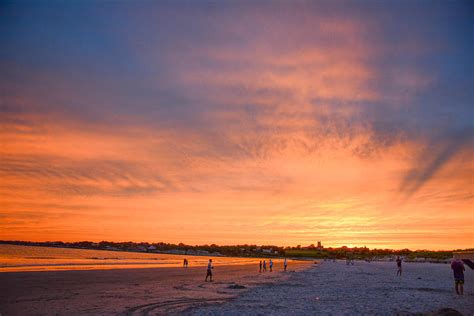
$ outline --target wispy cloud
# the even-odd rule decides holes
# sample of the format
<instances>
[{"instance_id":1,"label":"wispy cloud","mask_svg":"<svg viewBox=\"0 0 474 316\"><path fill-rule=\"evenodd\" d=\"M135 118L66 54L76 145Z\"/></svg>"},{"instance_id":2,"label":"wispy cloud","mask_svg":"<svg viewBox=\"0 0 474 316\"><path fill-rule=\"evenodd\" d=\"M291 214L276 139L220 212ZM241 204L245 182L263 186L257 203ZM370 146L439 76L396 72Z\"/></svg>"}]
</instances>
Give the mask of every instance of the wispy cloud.
<instances>
[{"instance_id":1,"label":"wispy cloud","mask_svg":"<svg viewBox=\"0 0 474 316\"><path fill-rule=\"evenodd\" d=\"M474 130L470 127L455 132L447 137L438 139L438 141L428 144L426 149L422 153L418 159L419 159L412 169L405 175L400 185L400 191L402 194L404 199L408 199L414 194L442 168L445 164L449 163L452 158L461 151L466 150L472 154Z\"/></svg>"}]
</instances>

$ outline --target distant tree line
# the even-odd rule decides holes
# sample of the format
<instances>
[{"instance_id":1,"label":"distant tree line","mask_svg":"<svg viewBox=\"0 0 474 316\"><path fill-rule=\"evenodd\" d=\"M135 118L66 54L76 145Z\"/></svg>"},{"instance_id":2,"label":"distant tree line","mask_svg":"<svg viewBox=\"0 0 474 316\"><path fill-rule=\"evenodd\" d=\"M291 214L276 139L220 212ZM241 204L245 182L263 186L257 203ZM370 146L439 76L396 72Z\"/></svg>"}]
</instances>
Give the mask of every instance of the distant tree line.
<instances>
[{"instance_id":1,"label":"distant tree line","mask_svg":"<svg viewBox=\"0 0 474 316\"><path fill-rule=\"evenodd\" d=\"M389 249L370 249L366 247L355 247L351 248L344 246L343 247L335 248L330 247L321 249L312 249L309 247L299 248L297 247L285 248L285 255L293 257L304 257L326 259L349 259L372 260L391 257L401 256L408 260L414 260L418 258L431 259L435 261L438 260L444 260L452 258L453 252L462 251L473 251L474 249L461 249L449 251L414 250L406 249L397 250Z\"/></svg>"},{"instance_id":2,"label":"distant tree line","mask_svg":"<svg viewBox=\"0 0 474 316\"><path fill-rule=\"evenodd\" d=\"M140 242L112 242L108 241L94 242L90 241L70 242L64 242L60 241L48 242L8 241L0 241L0 244L6 244L51 247L73 248L103 250L164 253L202 254L249 257L280 257L284 256L298 258L337 259L352 259L373 260L383 258L398 256L402 256L409 260L415 260L418 258L437 260L444 260L452 258L453 252L458 251L474 251L474 248L461 250L443 251L417 250L413 251L409 249L396 250L390 249L370 249L366 247L348 247L344 246L336 248L330 247L324 248L311 245L304 247L300 245L293 247L281 247L274 245L264 245L260 246L247 244L239 245L228 245L220 246L215 244L207 245L189 245L182 243L176 244L160 242L156 243Z\"/></svg>"}]
</instances>

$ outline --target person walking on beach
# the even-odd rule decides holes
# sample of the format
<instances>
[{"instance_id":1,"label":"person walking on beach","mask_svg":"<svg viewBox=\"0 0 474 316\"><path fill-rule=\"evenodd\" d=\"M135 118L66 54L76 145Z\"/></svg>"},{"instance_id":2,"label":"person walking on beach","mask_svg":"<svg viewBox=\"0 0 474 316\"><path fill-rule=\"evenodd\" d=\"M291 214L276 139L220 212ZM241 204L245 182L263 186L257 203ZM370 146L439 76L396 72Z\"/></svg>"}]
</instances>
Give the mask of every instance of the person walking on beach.
<instances>
[{"instance_id":1,"label":"person walking on beach","mask_svg":"<svg viewBox=\"0 0 474 316\"><path fill-rule=\"evenodd\" d=\"M262 270L262 262L260 259L259 266L259 271L261 274Z\"/></svg>"},{"instance_id":2,"label":"person walking on beach","mask_svg":"<svg viewBox=\"0 0 474 316\"><path fill-rule=\"evenodd\" d=\"M209 259L208 265L207 268L207 274L205 280L206 283L209 276L210 278L210 282L214 281L212 279L213 274L212 273L213 266L212 263L212 259Z\"/></svg>"},{"instance_id":3,"label":"person walking on beach","mask_svg":"<svg viewBox=\"0 0 474 316\"><path fill-rule=\"evenodd\" d=\"M263 264L263 272L266 272L266 262L264 259Z\"/></svg>"},{"instance_id":4,"label":"person walking on beach","mask_svg":"<svg viewBox=\"0 0 474 316\"><path fill-rule=\"evenodd\" d=\"M272 258L271 260L270 258L269 263L270 272L272 272L273 264Z\"/></svg>"},{"instance_id":5,"label":"person walking on beach","mask_svg":"<svg viewBox=\"0 0 474 316\"><path fill-rule=\"evenodd\" d=\"M402 274L402 260L398 255L396 260L397 266L397 277L398 275L401 276Z\"/></svg>"},{"instance_id":6,"label":"person walking on beach","mask_svg":"<svg viewBox=\"0 0 474 316\"><path fill-rule=\"evenodd\" d=\"M451 264L451 269L453 270L455 282L455 289L457 294L459 295L463 295L464 274L465 269L464 267L464 263L459 259L454 259Z\"/></svg>"},{"instance_id":7,"label":"person walking on beach","mask_svg":"<svg viewBox=\"0 0 474 316\"><path fill-rule=\"evenodd\" d=\"M285 258L284 261L284 270L286 273L287 269L287 258Z\"/></svg>"},{"instance_id":8,"label":"person walking on beach","mask_svg":"<svg viewBox=\"0 0 474 316\"><path fill-rule=\"evenodd\" d=\"M188 260L185 258L183 261L183 267L187 268L188 266Z\"/></svg>"}]
</instances>

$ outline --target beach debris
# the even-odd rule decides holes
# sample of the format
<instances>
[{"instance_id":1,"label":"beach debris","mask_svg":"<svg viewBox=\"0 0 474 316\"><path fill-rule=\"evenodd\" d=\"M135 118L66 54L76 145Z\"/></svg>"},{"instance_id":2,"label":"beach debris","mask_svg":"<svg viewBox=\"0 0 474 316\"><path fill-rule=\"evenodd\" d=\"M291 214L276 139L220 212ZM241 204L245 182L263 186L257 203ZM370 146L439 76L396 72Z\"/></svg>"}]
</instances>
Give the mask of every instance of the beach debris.
<instances>
[{"instance_id":1,"label":"beach debris","mask_svg":"<svg viewBox=\"0 0 474 316\"><path fill-rule=\"evenodd\" d=\"M242 285L236 284L231 284L233 285L229 285L228 288L231 289L245 289L246 287Z\"/></svg>"}]
</instances>

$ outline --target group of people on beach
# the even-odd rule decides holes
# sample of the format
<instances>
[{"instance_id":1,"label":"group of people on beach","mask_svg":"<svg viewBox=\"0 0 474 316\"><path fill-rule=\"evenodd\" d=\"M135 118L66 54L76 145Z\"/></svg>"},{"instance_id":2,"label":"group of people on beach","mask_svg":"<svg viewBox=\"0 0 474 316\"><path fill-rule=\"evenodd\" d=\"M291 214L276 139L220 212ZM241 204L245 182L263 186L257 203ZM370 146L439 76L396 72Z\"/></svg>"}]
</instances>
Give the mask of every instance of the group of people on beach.
<instances>
[{"instance_id":1,"label":"group of people on beach","mask_svg":"<svg viewBox=\"0 0 474 316\"><path fill-rule=\"evenodd\" d=\"M205 282L209 281L212 282L213 271L214 267L213 266L212 259L209 259L207 267L207 271L206 275ZM260 260L259 265L259 272L266 272L267 270L267 264L266 260ZM269 259L268 264L270 272L274 271L273 270L273 263L272 259ZM288 263L286 258L285 258L283 263L284 271L288 271L287 270ZM186 258L184 261L183 266L187 267L188 263Z\"/></svg>"},{"instance_id":2,"label":"group of people on beach","mask_svg":"<svg viewBox=\"0 0 474 316\"><path fill-rule=\"evenodd\" d=\"M456 293L459 295L463 295L464 289L464 273L465 269L462 260L458 259L454 259L451 264L451 268L454 274L455 286ZM210 281L212 283L213 269L212 259L209 259L207 267L207 272L205 282ZM396 260L397 270L397 276L402 276L402 259L399 255ZM259 273L267 271L267 260L260 260L259 265ZM269 259L268 266L271 273L273 270L273 263L272 259ZM288 263L286 257L283 263L284 271L288 271L287 270ZM184 259L183 263L183 267L188 267L188 260Z\"/></svg>"},{"instance_id":3,"label":"group of people on beach","mask_svg":"<svg viewBox=\"0 0 474 316\"><path fill-rule=\"evenodd\" d=\"M259 265L259 272L266 272L267 270L267 264L266 260L260 260ZM268 265L269 265L270 272L274 271L273 270L273 262L270 258Z\"/></svg>"},{"instance_id":4,"label":"group of people on beach","mask_svg":"<svg viewBox=\"0 0 474 316\"><path fill-rule=\"evenodd\" d=\"M207 272L205 280L205 282L207 282L209 277L209 281L212 282L212 272L213 268L214 268L212 263L212 259L209 259L207 267ZM189 263L188 259L184 258L183 261L183 267L186 268L188 267Z\"/></svg>"},{"instance_id":5,"label":"group of people on beach","mask_svg":"<svg viewBox=\"0 0 474 316\"><path fill-rule=\"evenodd\" d=\"M267 264L266 260L260 260L259 265L259 272L266 272L267 270ZM268 264L270 272L274 271L273 270L273 263L272 259L269 259ZM287 271L287 267L288 263L286 258L285 258L283 263L284 271Z\"/></svg>"}]
</instances>

